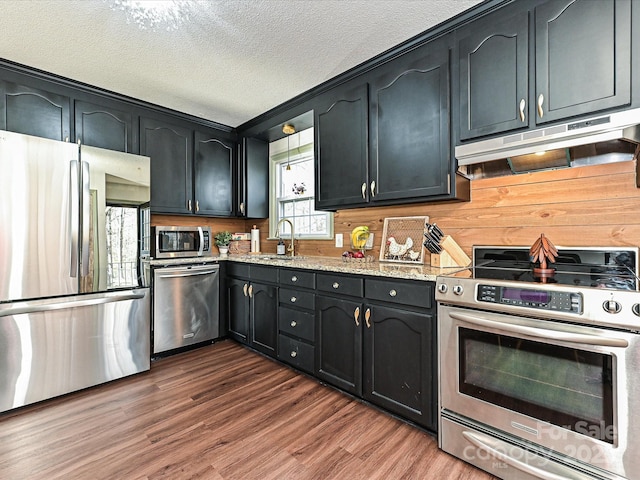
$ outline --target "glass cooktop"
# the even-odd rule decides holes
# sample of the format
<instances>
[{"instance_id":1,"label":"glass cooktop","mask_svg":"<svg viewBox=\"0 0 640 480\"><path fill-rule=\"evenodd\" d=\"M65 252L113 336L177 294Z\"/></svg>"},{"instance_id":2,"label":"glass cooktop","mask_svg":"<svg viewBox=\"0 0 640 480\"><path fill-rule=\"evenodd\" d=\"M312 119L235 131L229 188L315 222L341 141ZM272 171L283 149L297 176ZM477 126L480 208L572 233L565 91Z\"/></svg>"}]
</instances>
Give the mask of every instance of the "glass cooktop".
<instances>
[{"instance_id":1,"label":"glass cooktop","mask_svg":"<svg viewBox=\"0 0 640 480\"><path fill-rule=\"evenodd\" d=\"M606 288L622 290L639 290L638 273L638 248L612 248L608 247L580 248L570 248L558 247L558 257L555 263L549 263L548 267L555 270L554 274L546 278L536 277L533 267L538 265L532 263L529 257L529 247L496 247L474 246L473 253L473 266L468 275L476 279L490 279L523 282L528 282L596 288Z\"/></svg>"}]
</instances>

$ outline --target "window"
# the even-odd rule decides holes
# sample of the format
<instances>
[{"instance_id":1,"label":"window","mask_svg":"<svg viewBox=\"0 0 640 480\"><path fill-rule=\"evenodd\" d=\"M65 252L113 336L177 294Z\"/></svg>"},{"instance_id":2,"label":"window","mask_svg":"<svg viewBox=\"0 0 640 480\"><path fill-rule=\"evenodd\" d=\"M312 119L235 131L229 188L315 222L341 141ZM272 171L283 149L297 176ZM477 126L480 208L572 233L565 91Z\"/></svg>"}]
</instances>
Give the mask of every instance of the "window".
<instances>
[{"instance_id":1,"label":"window","mask_svg":"<svg viewBox=\"0 0 640 480\"><path fill-rule=\"evenodd\" d=\"M295 238L318 239L331 239L333 234L333 214L314 210L315 198L313 136L313 127L271 143L270 148L271 167L270 172L271 190L270 209L270 237L275 238L278 232L283 238L291 238L290 226L285 222L281 226L277 233L277 223L284 218L288 219L294 224Z\"/></svg>"}]
</instances>

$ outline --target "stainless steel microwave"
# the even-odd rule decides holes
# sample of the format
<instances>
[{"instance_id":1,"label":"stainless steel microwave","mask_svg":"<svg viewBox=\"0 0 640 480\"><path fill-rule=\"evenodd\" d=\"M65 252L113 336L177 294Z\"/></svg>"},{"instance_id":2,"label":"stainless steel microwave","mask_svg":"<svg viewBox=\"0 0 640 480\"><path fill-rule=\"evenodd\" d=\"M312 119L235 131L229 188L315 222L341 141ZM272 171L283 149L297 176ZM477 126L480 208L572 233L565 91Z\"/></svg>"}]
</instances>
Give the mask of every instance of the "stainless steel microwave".
<instances>
[{"instance_id":1,"label":"stainless steel microwave","mask_svg":"<svg viewBox=\"0 0 640 480\"><path fill-rule=\"evenodd\" d=\"M189 226L155 226L152 230L152 247L151 256L156 259L171 258L205 257L212 256L212 241L211 228L204 226L193 227Z\"/></svg>"}]
</instances>

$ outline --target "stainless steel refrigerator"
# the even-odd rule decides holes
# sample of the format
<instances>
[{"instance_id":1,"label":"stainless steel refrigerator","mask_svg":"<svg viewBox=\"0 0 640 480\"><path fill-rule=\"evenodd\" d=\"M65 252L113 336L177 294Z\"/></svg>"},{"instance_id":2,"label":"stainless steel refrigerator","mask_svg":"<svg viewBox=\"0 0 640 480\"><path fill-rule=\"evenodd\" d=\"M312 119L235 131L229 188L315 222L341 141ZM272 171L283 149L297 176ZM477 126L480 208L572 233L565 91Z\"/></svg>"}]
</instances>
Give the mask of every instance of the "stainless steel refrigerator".
<instances>
[{"instance_id":1,"label":"stainless steel refrigerator","mask_svg":"<svg viewBox=\"0 0 640 480\"><path fill-rule=\"evenodd\" d=\"M150 197L149 158L23 135L0 130L0 412L43 400L150 369L150 289L140 287L139 256L148 217L144 208Z\"/></svg>"}]
</instances>

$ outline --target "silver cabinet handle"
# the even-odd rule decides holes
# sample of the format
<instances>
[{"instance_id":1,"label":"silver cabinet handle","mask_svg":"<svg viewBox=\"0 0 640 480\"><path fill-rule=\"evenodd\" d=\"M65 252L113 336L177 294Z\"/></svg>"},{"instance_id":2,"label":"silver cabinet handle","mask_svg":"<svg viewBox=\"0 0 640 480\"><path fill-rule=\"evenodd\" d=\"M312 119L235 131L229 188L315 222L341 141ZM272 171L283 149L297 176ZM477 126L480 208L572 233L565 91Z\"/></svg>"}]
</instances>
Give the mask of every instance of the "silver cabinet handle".
<instances>
[{"instance_id":1,"label":"silver cabinet handle","mask_svg":"<svg viewBox=\"0 0 640 480\"><path fill-rule=\"evenodd\" d=\"M539 117L542 118L543 116L543 108L542 108L544 100L544 95L541 93L538 98L537 103L537 108Z\"/></svg>"},{"instance_id":2,"label":"silver cabinet handle","mask_svg":"<svg viewBox=\"0 0 640 480\"><path fill-rule=\"evenodd\" d=\"M192 204L191 200L188 200L187 205L187 209L190 211L192 211Z\"/></svg>"},{"instance_id":3,"label":"silver cabinet handle","mask_svg":"<svg viewBox=\"0 0 640 480\"><path fill-rule=\"evenodd\" d=\"M294 320L293 319L290 323L291 327L295 328L297 326L297 322Z\"/></svg>"},{"instance_id":4,"label":"silver cabinet handle","mask_svg":"<svg viewBox=\"0 0 640 480\"><path fill-rule=\"evenodd\" d=\"M362 198L365 199L366 199L366 191L367 185L366 187L366 182L363 182L361 188L362 194Z\"/></svg>"},{"instance_id":5,"label":"silver cabinet handle","mask_svg":"<svg viewBox=\"0 0 640 480\"><path fill-rule=\"evenodd\" d=\"M393 289L389 291L389 295L392 297L398 296L397 295L397 291L394 289Z\"/></svg>"},{"instance_id":6,"label":"silver cabinet handle","mask_svg":"<svg viewBox=\"0 0 640 480\"><path fill-rule=\"evenodd\" d=\"M294 296L292 296L290 300L293 304L294 303L297 301L297 298Z\"/></svg>"},{"instance_id":7,"label":"silver cabinet handle","mask_svg":"<svg viewBox=\"0 0 640 480\"><path fill-rule=\"evenodd\" d=\"M248 291L247 293L248 286L249 285L245 283L243 287L243 292L245 297L248 296Z\"/></svg>"},{"instance_id":8,"label":"silver cabinet handle","mask_svg":"<svg viewBox=\"0 0 640 480\"><path fill-rule=\"evenodd\" d=\"M375 197L375 192L376 182L377 181L373 180L370 185L370 189L372 197Z\"/></svg>"},{"instance_id":9,"label":"silver cabinet handle","mask_svg":"<svg viewBox=\"0 0 640 480\"><path fill-rule=\"evenodd\" d=\"M520 100L519 107L519 113L521 122L525 122L525 110L526 102L524 98Z\"/></svg>"},{"instance_id":10,"label":"silver cabinet handle","mask_svg":"<svg viewBox=\"0 0 640 480\"><path fill-rule=\"evenodd\" d=\"M334 282L332 286L334 289L338 289L340 285L339 284L338 282Z\"/></svg>"},{"instance_id":11,"label":"silver cabinet handle","mask_svg":"<svg viewBox=\"0 0 640 480\"><path fill-rule=\"evenodd\" d=\"M252 299L253 289L253 285L250 285L248 291L250 299L251 297Z\"/></svg>"},{"instance_id":12,"label":"silver cabinet handle","mask_svg":"<svg viewBox=\"0 0 640 480\"><path fill-rule=\"evenodd\" d=\"M291 351L290 355L293 359L294 358L297 356L297 352L295 351Z\"/></svg>"},{"instance_id":13,"label":"silver cabinet handle","mask_svg":"<svg viewBox=\"0 0 640 480\"><path fill-rule=\"evenodd\" d=\"M246 203L242 202L240 204L240 213L243 214L245 213L245 204Z\"/></svg>"},{"instance_id":14,"label":"silver cabinet handle","mask_svg":"<svg viewBox=\"0 0 640 480\"><path fill-rule=\"evenodd\" d=\"M195 211L198 212L199 210L199 202L197 199L195 203L196 208Z\"/></svg>"},{"instance_id":15,"label":"silver cabinet handle","mask_svg":"<svg viewBox=\"0 0 640 480\"><path fill-rule=\"evenodd\" d=\"M365 312L365 321L368 329L369 328L371 327L370 320L371 313L370 308L367 308Z\"/></svg>"},{"instance_id":16,"label":"silver cabinet handle","mask_svg":"<svg viewBox=\"0 0 640 480\"><path fill-rule=\"evenodd\" d=\"M297 282L298 280L297 275L296 277L295 275L291 277L291 281L293 282Z\"/></svg>"}]
</instances>

